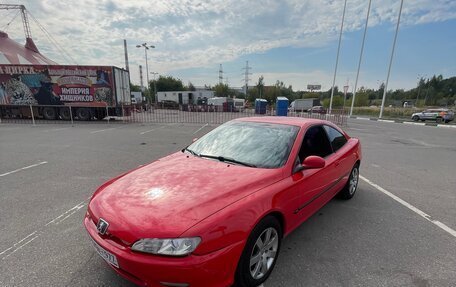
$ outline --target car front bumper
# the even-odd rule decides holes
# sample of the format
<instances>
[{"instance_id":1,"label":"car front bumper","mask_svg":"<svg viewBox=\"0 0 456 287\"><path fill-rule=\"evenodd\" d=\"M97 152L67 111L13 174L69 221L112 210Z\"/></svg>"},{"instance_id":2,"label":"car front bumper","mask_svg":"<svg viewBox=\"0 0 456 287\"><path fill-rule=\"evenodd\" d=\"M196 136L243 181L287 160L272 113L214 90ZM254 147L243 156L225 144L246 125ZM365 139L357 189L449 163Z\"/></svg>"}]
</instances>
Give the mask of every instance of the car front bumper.
<instances>
[{"instance_id":1,"label":"car front bumper","mask_svg":"<svg viewBox=\"0 0 456 287\"><path fill-rule=\"evenodd\" d=\"M86 215L84 222L85 227L91 238L100 246L107 251L115 255L118 262L119 268L109 264L118 274L130 281L138 285L156 287L171 286L224 287L232 285L237 264L243 249L244 242L239 242L211 253L199 256L194 254L183 257L176 257L160 256L132 251L129 247L122 246L114 241L100 237L92 220ZM170 286L165 284L170 282Z\"/></svg>"}]
</instances>

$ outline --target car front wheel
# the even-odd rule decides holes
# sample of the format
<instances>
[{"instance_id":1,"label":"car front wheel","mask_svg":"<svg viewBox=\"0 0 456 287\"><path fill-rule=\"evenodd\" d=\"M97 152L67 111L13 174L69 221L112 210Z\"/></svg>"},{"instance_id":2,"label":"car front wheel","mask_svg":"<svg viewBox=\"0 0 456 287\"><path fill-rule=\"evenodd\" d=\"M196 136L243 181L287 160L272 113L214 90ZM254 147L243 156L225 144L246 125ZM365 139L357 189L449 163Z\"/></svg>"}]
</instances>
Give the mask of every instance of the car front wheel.
<instances>
[{"instance_id":1,"label":"car front wheel","mask_svg":"<svg viewBox=\"0 0 456 287\"><path fill-rule=\"evenodd\" d=\"M282 230L280 224L276 218L272 216L267 216L256 225L249 237L237 267L234 286L239 287L256 287L264 283L271 273L275 265L280 249L282 234Z\"/></svg>"},{"instance_id":2,"label":"car front wheel","mask_svg":"<svg viewBox=\"0 0 456 287\"><path fill-rule=\"evenodd\" d=\"M420 119L418 115L417 117L416 115L412 117L413 122L414 121L418 121Z\"/></svg>"}]
</instances>

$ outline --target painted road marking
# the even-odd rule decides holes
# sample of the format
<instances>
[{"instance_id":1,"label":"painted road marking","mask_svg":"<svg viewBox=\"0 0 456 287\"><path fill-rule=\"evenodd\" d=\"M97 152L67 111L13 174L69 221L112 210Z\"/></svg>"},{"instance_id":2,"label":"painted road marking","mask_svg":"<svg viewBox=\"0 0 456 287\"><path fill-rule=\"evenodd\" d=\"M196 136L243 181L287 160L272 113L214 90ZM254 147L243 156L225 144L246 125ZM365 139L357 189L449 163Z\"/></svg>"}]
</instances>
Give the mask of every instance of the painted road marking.
<instances>
[{"instance_id":1,"label":"painted road marking","mask_svg":"<svg viewBox=\"0 0 456 287\"><path fill-rule=\"evenodd\" d=\"M106 131L115 129L117 128L107 128L109 129L104 129L100 130L92 131L89 133L93 134Z\"/></svg>"},{"instance_id":2,"label":"painted road marking","mask_svg":"<svg viewBox=\"0 0 456 287\"><path fill-rule=\"evenodd\" d=\"M83 201L77 204L77 205L66 211L57 217L45 224L45 226L47 226L53 223L54 223L57 225L62 222L69 217L78 211L86 205L85 201ZM59 219L62 218L63 216L63 219Z\"/></svg>"},{"instance_id":3,"label":"painted road marking","mask_svg":"<svg viewBox=\"0 0 456 287\"><path fill-rule=\"evenodd\" d=\"M406 207L420 216L437 226L451 235L456 238L456 231L439 221L432 219L432 217L419 209L390 192L385 189L374 183L368 179L360 175L359 177L364 181L379 191L393 199L402 205Z\"/></svg>"},{"instance_id":4,"label":"painted road marking","mask_svg":"<svg viewBox=\"0 0 456 287\"><path fill-rule=\"evenodd\" d=\"M387 120L379 119L377 121L381 122L394 123L396 121L391 120Z\"/></svg>"},{"instance_id":5,"label":"painted road marking","mask_svg":"<svg viewBox=\"0 0 456 287\"><path fill-rule=\"evenodd\" d=\"M143 135L150 132L154 131L158 129L162 129L166 127L164 126L160 126L162 127L152 129L147 131L141 132L140 135Z\"/></svg>"},{"instance_id":6,"label":"painted road marking","mask_svg":"<svg viewBox=\"0 0 456 287\"><path fill-rule=\"evenodd\" d=\"M204 128L208 126L210 124L208 123L207 123L201 127L192 134L194 134L198 133L200 131Z\"/></svg>"},{"instance_id":7,"label":"painted road marking","mask_svg":"<svg viewBox=\"0 0 456 287\"><path fill-rule=\"evenodd\" d=\"M0 178L1 177L8 175L24 170L28 169L45 164L48 162L44 161L39 163L38 163L14 170L6 173L0 174Z\"/></svg>"},{"instance_id":8,"label":"painted road marking","mask_svg":"<svg viewBox=\"0 0 456 287\"><path fill-rule=\"evenodd\" d=\"M71 127L66 127L62 128L58 128L45 130L43 131L46 132L57 131L69 129Z\"/></svg>"},{"instance_id":9,"label":"painted road marking","mask_svg":"<svg viewBox=\"0 0 456 287\"><path fill-rule=\"evenodd\" d=\"M0 260L5 260L16 252L24 247L39 237L43 234L48 225L52 224L57 225L61 223L83 208L87 204L86 201L83 201L66 211L52 220L46 224L40 229L33 232L22 239L15 243L10 247L1 252L0 251L0 256L4 255Z\"/></svg>"}]
</instances>

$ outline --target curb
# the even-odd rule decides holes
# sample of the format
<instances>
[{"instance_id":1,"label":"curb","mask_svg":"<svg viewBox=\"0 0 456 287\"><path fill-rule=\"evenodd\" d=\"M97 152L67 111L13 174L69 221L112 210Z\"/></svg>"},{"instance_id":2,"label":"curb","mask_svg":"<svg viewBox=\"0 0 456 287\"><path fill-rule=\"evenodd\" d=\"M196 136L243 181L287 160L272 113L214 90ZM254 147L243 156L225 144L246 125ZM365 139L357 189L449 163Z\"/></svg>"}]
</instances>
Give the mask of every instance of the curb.
<instances>
[{"instance_id":1,"label":"curb","mask_svg":"<svg viewBox=\"0 0 456 287\"><path fill-rule=\"evenodd\" d=\"M409 125L424 126L430 126L444 128L451 128L456 129L456 125L448 125L433 123L424 123L412 122L401 120L389 120L374 118L363 117L349 116L348 118L352 119L363 120L376 121L380 122L393 123L400 123Z\"/></svg>"}]
</instances>

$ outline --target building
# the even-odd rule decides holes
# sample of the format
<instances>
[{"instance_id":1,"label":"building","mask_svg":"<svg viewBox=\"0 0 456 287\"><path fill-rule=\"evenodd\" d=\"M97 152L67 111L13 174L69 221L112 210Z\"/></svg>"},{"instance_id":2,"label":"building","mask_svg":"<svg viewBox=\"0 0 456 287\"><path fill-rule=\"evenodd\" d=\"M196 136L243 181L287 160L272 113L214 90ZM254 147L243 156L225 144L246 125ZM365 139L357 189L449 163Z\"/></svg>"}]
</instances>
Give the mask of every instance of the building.
<instances>
[{"instance_id":1,"label":"building","mask_svg":"<svg viewBox=\"0 0 456 287\"><path fill-rule=\"evenodd\" d=\"M198 89L194 91L171 91L157 92L157 99L159 104L165 101L171 101L180 104L203 104L207 103L207 99L214 97L214 91L202 89Z\"/></svg>"}]
</instances>

